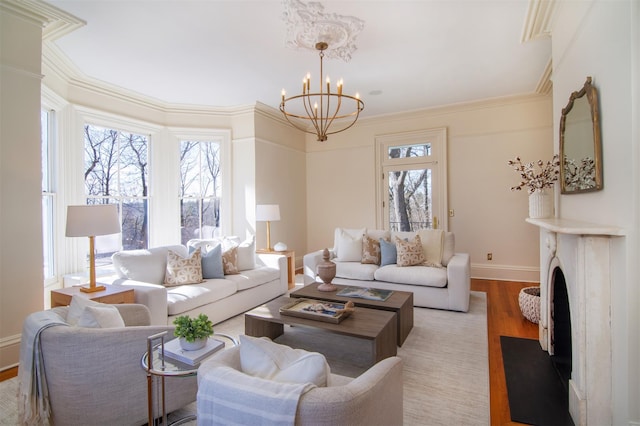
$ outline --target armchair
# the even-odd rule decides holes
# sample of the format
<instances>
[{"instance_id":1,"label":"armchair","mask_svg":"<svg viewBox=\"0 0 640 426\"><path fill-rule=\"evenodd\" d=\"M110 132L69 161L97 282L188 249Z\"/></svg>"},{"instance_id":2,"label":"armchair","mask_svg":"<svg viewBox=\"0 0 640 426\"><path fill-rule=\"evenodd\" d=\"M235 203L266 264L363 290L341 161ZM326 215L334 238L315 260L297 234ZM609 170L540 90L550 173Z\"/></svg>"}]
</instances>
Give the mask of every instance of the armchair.
<instances>
[{"instance_id":1,"label":"armchair","mask_svg":"<svg viewBox=\"0 0 640 426\"><path fill-rule=\"evenodd\" d=\"M390 357L379 362L370 368L357 378L352 378L331 374L328 387L315 387L303 394L300 398L295 419L295 425L334 425L338 424L361 425L381 424L390 425L399 425L403 423L403 361L397 357ZM198 370L198 381L206 380L207 374L215 374L214 369L222 366L241 371L240 347L236 346L223 351L203 363ZM202 401L198 398L198 412L200 413ZM264 379L256 378L256 382Z\"/></svg>"},{"instance_id":2,"label":"armchair","mask_svg":"<svg viewBox=\"0 0 640 426\"><path fill-rule=\"evenodd\" d=\"M150 312L143 304L116 305L125 323L125 328L106 328L54 327L48 328L41 333L41 347L49 392L52 425L140 425L148 422L146 373L141 365L141 358L147 349L147 337L165 330L173 330L171 326L150 326ZM166 378L166 396L167 412L173 411L196 400L197 382L195 377ZM66 318L69 307L52 308L61 318Z\"/></svg>"}]
</instances>

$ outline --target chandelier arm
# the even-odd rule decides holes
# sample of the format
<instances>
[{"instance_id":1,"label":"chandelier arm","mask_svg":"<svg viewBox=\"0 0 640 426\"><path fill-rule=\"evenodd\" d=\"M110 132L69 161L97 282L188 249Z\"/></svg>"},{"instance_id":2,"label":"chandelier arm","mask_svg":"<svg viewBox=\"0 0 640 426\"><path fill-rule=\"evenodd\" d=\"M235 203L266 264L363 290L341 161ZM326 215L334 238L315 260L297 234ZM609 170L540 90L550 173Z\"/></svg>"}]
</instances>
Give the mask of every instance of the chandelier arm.
<instances>
[{"instance_id":1,"label":"chandelier arm","mask_svg":"<svg viewBox=\"0 0 640 426\"><path fill-rule=\"evenodd\" d=\"M317 121L317 114L315 113L315 109L312 104L313 102L313 96L316 96L311 94L301 95L303 99L303 103L305 110L307 114L307 118L312 124L316 131L316 134L320 132Z\"/></svg>"}]
</instances>

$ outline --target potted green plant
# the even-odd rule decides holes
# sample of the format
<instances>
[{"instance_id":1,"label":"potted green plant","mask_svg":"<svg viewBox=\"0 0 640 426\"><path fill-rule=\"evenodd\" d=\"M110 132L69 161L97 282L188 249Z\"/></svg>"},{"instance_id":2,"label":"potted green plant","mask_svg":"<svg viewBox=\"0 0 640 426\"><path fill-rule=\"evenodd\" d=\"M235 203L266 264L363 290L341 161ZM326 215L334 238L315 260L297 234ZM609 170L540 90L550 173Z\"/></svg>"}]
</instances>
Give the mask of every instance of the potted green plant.
<instances>
[{"instance_id":1,"label":"potted green plant","mask_svg":"<svg viewBox=\"0 0 640 426\"><path fill-rule=\"evenodd\" d=\"M174 335L179 338L181 347L185 350L196 350L204 347L209 336L211 336L214 332L212 323L205 314L199 314L198 317L192 318L186 315L177 317L173 322L175 326Z\"/></svg>"}]
</instances>

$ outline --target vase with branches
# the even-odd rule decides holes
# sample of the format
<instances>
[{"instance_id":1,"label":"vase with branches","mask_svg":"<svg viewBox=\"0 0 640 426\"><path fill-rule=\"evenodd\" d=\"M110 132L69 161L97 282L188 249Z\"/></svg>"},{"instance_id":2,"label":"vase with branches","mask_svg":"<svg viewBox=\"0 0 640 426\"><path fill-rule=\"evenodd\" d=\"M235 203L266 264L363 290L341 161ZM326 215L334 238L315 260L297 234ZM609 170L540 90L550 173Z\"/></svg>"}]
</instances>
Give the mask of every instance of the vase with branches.
<instances>
[{"instance_id":1,"label":"vase with branches","mask_svg":"<svg viewBox=\"0 0 640 426\"><path fill-rule=\"evenodd\" d=\"M551 188L558 179L560 174L559 167L560 163L558 154L553 157L550 161L539 160L536 162L529 162L523 163L520 157L508 161L508 165L512 167L515 171L519 173L522 180L518 185L511 187L512 191L521 190L527 186L530 195L537 191L542 191L546 188Z\"/></svg>"}]
</instances>

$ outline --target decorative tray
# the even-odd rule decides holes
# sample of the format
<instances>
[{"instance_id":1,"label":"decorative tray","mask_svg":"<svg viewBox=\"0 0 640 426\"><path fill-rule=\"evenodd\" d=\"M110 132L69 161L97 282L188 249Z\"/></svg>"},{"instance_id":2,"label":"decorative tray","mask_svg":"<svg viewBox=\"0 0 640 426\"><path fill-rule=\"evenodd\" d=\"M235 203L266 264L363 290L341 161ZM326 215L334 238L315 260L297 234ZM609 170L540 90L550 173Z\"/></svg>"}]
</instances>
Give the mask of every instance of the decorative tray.
<instances>
[{"instance_id":1,"label":"decorative tray","mask_svg":"<svg viewBox=\"0 0 640 426\"><path fill-rule=\"evenodd\" d=\"M280 313L284 315L294 316L309 319L333 323L338 323L351 314L355 309L353 302L350 301L345 303L305 299L297 299L280 308Z\"/></svg>"}]
</instances>

